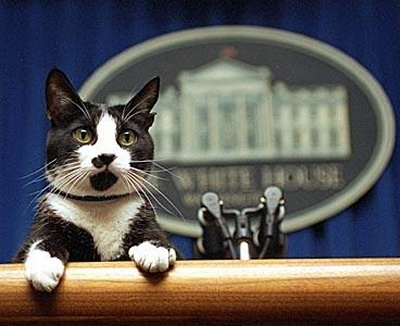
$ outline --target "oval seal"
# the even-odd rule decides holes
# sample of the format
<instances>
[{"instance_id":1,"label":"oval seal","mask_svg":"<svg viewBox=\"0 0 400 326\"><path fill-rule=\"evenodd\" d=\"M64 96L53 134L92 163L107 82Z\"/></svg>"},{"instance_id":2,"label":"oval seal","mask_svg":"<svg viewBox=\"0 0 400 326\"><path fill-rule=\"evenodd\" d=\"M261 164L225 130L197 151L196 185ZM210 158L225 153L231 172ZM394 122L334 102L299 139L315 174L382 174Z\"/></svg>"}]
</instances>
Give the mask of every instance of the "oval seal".
<instances>
[{"instance_id":1,"label":"oval seal","mask_svg":"<svg viewBox=\"0 0 400 326\"><path fill-rule=\"evenodd\" d=\"M80 90L81 96L86 100L111 103L124 102L134 91L133 87L139 87L153 76L160 76L162 85L159 100L156 106L157 118L151 131L156 143L155 188L149 186L156 203L160 204L159 221L169 232L197 238L202 233L196 217L202 195L206 191L217 192L227 208L256 207L265 188L274 185L281 187L285 194L287 215L282 225L283 232L292 232L322 221L349 207L371 188L383 172L392 154L395 136L395 125L391 104L378 82L357 62L337 49L319 41L294 33L266 28L242 26L200 28L172 33L152 39L123 51L106 62L89 77ZM185 218L179 217L178 209Z\"/></svg>"}]
</instances>

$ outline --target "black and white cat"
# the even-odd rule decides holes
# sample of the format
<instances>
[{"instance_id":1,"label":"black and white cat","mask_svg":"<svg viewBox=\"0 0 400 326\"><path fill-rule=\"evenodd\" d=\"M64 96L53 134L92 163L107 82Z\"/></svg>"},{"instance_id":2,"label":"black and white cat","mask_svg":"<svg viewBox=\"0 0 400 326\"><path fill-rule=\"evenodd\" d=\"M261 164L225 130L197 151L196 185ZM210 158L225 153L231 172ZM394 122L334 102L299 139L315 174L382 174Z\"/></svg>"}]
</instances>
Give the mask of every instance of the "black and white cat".
<instances>
[{"instance_id":1,"label":"black and white cat","mask_svg":"<svg viewBox=\"0 0 400 326\"><path fill-rule=\"evenodd\" d=\"M63 275L66 263L70 261L108 261L132 259L139 268L147 272L164 272L172 266L176 259L176 252L170 245L165 234L158 225L146 189L153 158L154 145L148 130L153 123L155 114L150 111L157 101L159 90L159 79L155 78L146 84L141 91L125 105L110 106L85 102L79 96L64 73L54 68L48 75L46 86L47 114L51 122L47 140L46 176L49 183L49 190L39 201L37 217L32 225L30 233L15 258L13 262L24 262L26 279L38 290L51 292L58 284Z\"/></svg>"}]
</instances>

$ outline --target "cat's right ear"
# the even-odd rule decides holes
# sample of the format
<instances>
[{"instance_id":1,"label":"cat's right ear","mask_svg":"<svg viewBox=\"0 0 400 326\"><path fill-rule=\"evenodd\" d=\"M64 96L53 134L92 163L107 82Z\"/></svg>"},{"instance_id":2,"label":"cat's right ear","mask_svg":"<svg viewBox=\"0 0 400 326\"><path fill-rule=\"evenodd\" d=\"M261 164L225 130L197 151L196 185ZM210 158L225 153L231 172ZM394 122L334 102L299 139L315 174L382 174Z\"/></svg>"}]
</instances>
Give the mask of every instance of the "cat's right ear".
<instances>
[{"instance_id":1,"label":"cat's right ear","mask_svg":"<svg viewBox=\"0 0 400 326\"><path fill-rule=\"evenodd\" d=\"M47 106L46 110L48 118L52 121L55 122L59 121L66 117L76 113L79 109L79 105L80 106L84 105L82 101L69 80L65 74L60 70L54 67L49 73L47 78L46 85L46 102Z\"/></svg>"}]
</instances>

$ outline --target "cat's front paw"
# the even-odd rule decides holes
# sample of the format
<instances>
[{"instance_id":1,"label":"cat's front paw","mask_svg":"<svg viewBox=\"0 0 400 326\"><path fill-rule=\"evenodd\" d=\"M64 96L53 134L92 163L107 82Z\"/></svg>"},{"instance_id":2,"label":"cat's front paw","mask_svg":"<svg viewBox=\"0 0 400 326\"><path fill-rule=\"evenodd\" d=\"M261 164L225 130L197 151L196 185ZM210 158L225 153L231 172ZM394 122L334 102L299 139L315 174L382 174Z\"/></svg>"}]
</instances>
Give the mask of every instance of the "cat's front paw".
<instances>
[{"instance_id":1,"label":"cat's front paw","mask_svg":"<svg viewBox=\"0 0 400 326\"><path fill-rule=\"evenodd\" d=\"M176 260L176 251L172 248L158 247L147 241L137 246L134 246L130 248L128 253L130 258L135 262L138 267L144 271L152 273L163 272L167 270L173 266Z\"/></svg>"},{"instance_id":2,"label":"cat's front paw","mask_svg":"<svg viewBox=\"0 0 400 326\"><path fill-rule=\"evenodd\" d=\"M47 251L37 250L32 250L29 254L25 262L25 274L26 278L32 285L36 290L44 292L44 291L49 292L53 291L57 287L64 272L65 267L63 262L59 259L55 257L51 257Z\"/></svg>"}]
</instances>

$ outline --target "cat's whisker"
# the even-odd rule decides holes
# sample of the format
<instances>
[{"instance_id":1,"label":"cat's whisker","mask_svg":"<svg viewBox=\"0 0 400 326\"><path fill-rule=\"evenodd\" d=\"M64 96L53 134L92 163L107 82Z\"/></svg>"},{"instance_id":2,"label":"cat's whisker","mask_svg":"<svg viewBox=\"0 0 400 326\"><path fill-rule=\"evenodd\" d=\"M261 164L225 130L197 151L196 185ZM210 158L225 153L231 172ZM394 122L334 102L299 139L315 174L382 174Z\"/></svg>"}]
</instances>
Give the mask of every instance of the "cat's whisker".
<instances>
[{"instance_id":1,"label":"cat's whisker","mask_svg":"<svg viewBox=\"0 0 400 326\"><path fill-rule=\"evenodd\" d=\"M142 184L137 180L131 177L133 176L129 174L127 174L127 182L134 188L136 192L139 196L141 198L145 201L144 199L148 200L147 201L150 205L153 211L156 216L158 215L157 212L156 208L153 203L150 197L151 196L157 203L159 205L163 208L168 212L173 215L173 213L168 210L150 191ZM142 193L143 195L146 198L142 198Z\"/></svg>"},{"instance_id":2,"label":"cat's whisker","mask_svg":"<svg viewBox=\"0 0 400 326\"><path fill-rule=\"evenodd\" d=\"M75 188L76 188L77 184L78 186L77 188L85 181L87 176L89 175L90 171L86 171L86 172L82 174L80 173L71 180L69 187L67 191L65 191L66 194L70 194L71 190Z\"/></svg>"},{"instance_id":3,"label":"cat's whisker","mask_svg":"<svg viewBox=\"0 0 400 326\"><path fill-rule=\"evenodd\" d=\"M51 171L47 174L55 179L62 178L63 178L68 174L72 172L77 171L79 168L79 166L66 166L68 167L61 169L63 170L55 169L53 170L55 171Z\"/></svg>"},{"instance_id":4,"label":"cat's whisker","mask_svg":"<svg viewBox=\"0 0 400 326\"><path fill-rule=\"evenodd\" d=\"M161 196L174 210L178 213L181 218L185 220L185 218L176 205L161 191L155 186L151 183L145 178L141 176L137 173L132 173L132 172L128 174L136 180L138 179L142 182L142 186L154 195L151 191L151 190L152 189ZM167 209L166 209L165 205L160 205L166 210L173 215L175 215ZM152 188L148 190L148 186L150 188ZM157 198L157 202L159 202L158 200Z\"/></svg>"},{"instance_id":5,"label":"cat's whisker","mask_svg":"<svg viewBox=\"0 0 400 326\"><path fill-rule=\"evenodd\" d=\"M143 192L142 187L138 184L134 182L133 181L131 177L130 179L129 171L123 171L125 172L121 174L122 178L128 193L130 193L132 189L133 188L136 194L139 195L140 198L143 199L141 192Z\"/></svg>"},{"instance_id":6,"label":"cat's whisker","mask_svg":"<svg viewBox=\"0 0 400 326\"><path fill-rule=\"evenodd\" d=\"M182 178L182 176L180 176L171 172L172 168L169 169L165 167L153 160L140 160L136 161L132 161L129 163L133 164L138 163L138 164L143 163L150 163L154 166L158 168L160 170L151 169L151 172L147 172L143 170L138 169L134 167L131 167L131 168L148 176L159 180L167 180L167 178L165 178L154 175L156 173L166 173L176 178Z\"/></svg>"},{"instance_id":7,"label":"cat's whisker","mask_svg":"<svg viewBox=\"0 0 400 326\"><path fill-rule=\"evenodd\" d=\"M51 184L47 184L46 186L41 189L40 189L29 194L27 195L31 196L35 196L34 197L29 203L27 208L28 208L35 202L37 202L40 197L47 191L51 188ZM37 177L33 180L26 184L25 187L26 187L34 183L40 182L45 180L47 179L46 170L50 164L53 164L56 160L56 159L52 161L47 163L43 168L38 170L34 173L38 173L40 170L44 170L45 174L42 175Z\"/></svg>"},{"instance_id":8,"label":"cat's whisker","mask_svg":"<svg viewBox=\"0 0 400 326\"><path fill-rule=\"evenodd\" d=\"M143 189L142 188L140 193L142 193L146 200L149 204L151 208L155 215L156 219L158 218L158 213L156 208L146 190ZM157 200L153 195L152 198L156 201L159 206L160 204L162 208L163 206ZM143 199L142 195L140 194L138 195ZM152 195L150 192L149 194ZM166 211L168 211L167 208Z\"/></svg>"},{"instance_id":9,"label":"cat's whisker","mask_svg":"<svg viewBox=\"0 0 400 326\"><path fill-rule=\"evenodd\" d=\"M126 192L127 193L131 193L131 186L132 186L126 179L124 174L122 174L122 179ZM137 193L137 191L135 187L132 188L134 188L136 193Z\"/></svg>"},{"instance_id":10,"label":"cat's whisker","mask_svg":"<svg viewBox=\"0 0 400 326\"><path fill-rule=\"evenodd\" d=\"M45 193L49 190L49 186L46 186L39 190L28 194L28 196L34 196L32 200L31 199L27 206L27 209L32 205L36 206L38 201L44 193Z\"/></svg>"},{"instance_id":11,"label":"cat's whisker","mask_svg":"<svg viewBox=\"0 0 400 326\"><path fill-rule=\"evenodd\" d=\"M79 168L80 165L78 161L74 159L71 159L70 162L63 162L62 164L62 168L58 167L57 166L51 169L47 169L46 174L49 175L57 175L61 173L71 171L71 170Z\"/></svg>"},{"instance_id":12,"label":"cat's whisker","mask_svg":"<svg viewBox=\"0 0 400 326\"><path fill-rule=\"evenodd\" d=\"M167 168L158 163L154 161L153 160L152 164L157 167L160 171L160 172L164 172L178 179L182 179L182 176L179 175L172 172L173 168ZM153 170L152 170L152 172L158 172Z\"/></svg>"},{"instance_id":13,"label":"cat's whisker","mask_svg":"<svg viewBox=\"0 0 400 326\"><path fill-rule=\"evenodd\" d=\"M49 165L54 163L57 160L55 159L50 162L49 162L45 165L26 175L19 177L19 179L26 179L31 177L37 174L42 173L40 174L44 173Z\"/></svg>"},{"instance_id":14,"label":"cat's whisker","mask_svg":"<svg viewBox=\"0 0 400 326\"><path fill-rule=\"evenodd\" d=\"M48 170L48 175L55 179L59 179L61 180L65 177L70 173L75 171L79 169L79 165L75 163L76 164L68 164L63 166L62 169L58 168L54 168L53 170L49 171Z\"/></svg>"},{"instance_id":15,"label":"cat's whisker","mask_svg":"<svg viewBox=\"0 0 400 326\"><path fill-rule=\"evenodd\" d=\"M76 179L79 179L78 180L82 177L82 173L79 169L74 169L69 171L69 172L62 176L57 178L57 180L52 183L53 189L54 187L54 192L65 192L67 195L72 188L71 183L73 187L73 183L74 185ZM86 176L86 174L83 175Z\"/></svg>"},{"instance_id":16,"label":"cat's whisker","mask_svg":"<svg viewBox=\"0 0 400 326\"><path fill-rule=\"evenodd\" d=\"M167 179L162 177L158 176L157 176L153 174L153 171L149 172L133 167L129 168L144 175L145 177L152 178L159 180L165 180Z\"/></svg>"},{"instance_id":17,"label":"cat's whisker","mask_svg":"<svg viewBox=\"0 0 400 326\"><path fill-rule=\"evenodd\" d=\"M128 175L130 174L124 175L123 173L123 178L127 184L129 184L131 188L134 188L139 197L145 202L148 202L157 219L158 215L157 210L148 194L147 195L148 190L142 187L144 186L140 183L140 182L133 179ZM156 198L154 198L154 195L150 193L153 197L156 202L162 207L164 208L162 204L158 202ZM166 210L167 211L169 210L165 208Z\"/></svg>"},{"instance_id":18,"label":"cat's whisker","mask_svg":"<svg viewBox=\"0 0 400 326\"><path fill-rule=\"evenodd\" d=\"M51 186L49 184L37 191L31 192L33 193L28 194L28 196L34 196L32 200L30 200L23 214L27 214L26 213L31 206L36 207L38 206L39 199L41 199L42 195L50 190L51 190Z\"/></svg>"},{"instance_id":19,"label":"cat's whisker","mask_svg":"<svg viewBox=\"0 0 400 326\"><path fill-rule=\"evenodd\" d=\"M171 200L155 186L147 180L143 178L143 181L147 184L142 184L143 189L145 189L157 203L159 205L172 215L176 215L175 214L172 210L167 208L157 197L153 192L151 189L155 190L155 192L159 194L166 202L169 205L175 210L182 219L185 219L181 212Z\"/></svg>"},{"instance_id":20,"label":"cat's whisker","mask_svg":"<svg viewBox=\"0 0 400 326\"><path fill-rule=\"evenodd\" d=\"M144 201L145 201L145 199L149 200L149 199L143 190L140 184L131 179L127 174L122 174L123 179L129 192L130 192L132 188L134 189L136 194ZM142 197L142 193L145 197L145 198ZM150 203L152 207L153 207L152 203ZM155 213L155 210L154 211Z\"/></svg>"},{"instance_id":21,"label":"cat's whisker","mask_svg":"<svg viewBox=\"0 0 400 326\"><path fill-rule=\"evenodd\" d=\"M75 186L81 180L83 181L86 177L87 173L83 174L82 172L78 171L74 172L76 173L71 173L68 178L68 179L63 180L65 181L61 187L59 189L67 195L71 193Z\"/></svg>"},{"instance_id":22,"label":"cat's whisker","mask_svg":"<svg viewBox=\"0 0 400 326\"><path fill-rule=\"evenodd\" d=\"M48 184L46 186L41 189L34 191L29 194L29 196L35 196L32 201L33 203L33 201L37 201L41 195L51 188L51 186L52 185Z\"/></svg>"},{"instance_id":23,"label":"cat's whisker","mask_svg":"<svg viewBox=\"0 0 400 326\"><path fill-rule=\"evenodd\" d=\"M42 167L38 169L33 172L19 178L20 179L27 179L33 177L35 178L22 186L25 188L33 184L41 182L46 180L47 176L46 174L46 170L48 166L56 161L56 159L48 163ZM34 176L38 174L41 174L35 177Z\"/></svg>"},{"instance_id":24,"label":"cat's whisker","mask_svg":"<svg viewBox=\"0 0 400 326\"><path fill-rule=\"evenodd\" d=\"M148 162L152 164L152 165L156 167L160 170L160 172L164 172L167 173L172 176L180 179L183 177L172 172L171 171L175 168L167 168L162 165L156 161L154 160L148 160ZM159 171L154 171L156 170L152 169L152 173L157 172L159 172Z\"/></svg>"},{"instance_id":25,"label":"cat's whisker","mask_svg":"<svg viewBox=\"0 0 400 326\"><path fill-rule=\"evenodd\" d=\"M27 179L36 175L40 173L40 174L44 173L45 169L45 167L42 167L36 170L35 171L23 176L22 176L17 179Z\"/></svg>"},{"instance_id":26,"label":"cat's whisker","mask_svg":"<svg viewBox=\"0 0 400 326\"><path fill-rule=\"evenodd\" d=\"M24 188L29 187L29 186L34 184L37 183L44 181L47 179L46 175L41 175L39 176L34 179L23 185Z\"/></svg>"}]
</instances>

